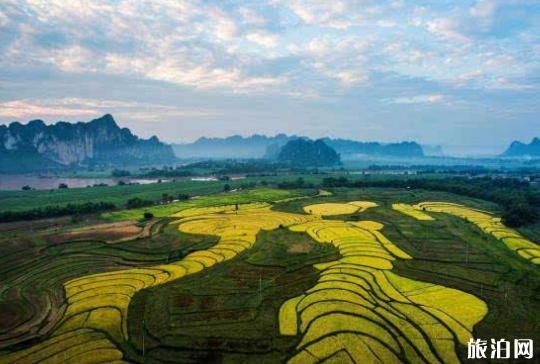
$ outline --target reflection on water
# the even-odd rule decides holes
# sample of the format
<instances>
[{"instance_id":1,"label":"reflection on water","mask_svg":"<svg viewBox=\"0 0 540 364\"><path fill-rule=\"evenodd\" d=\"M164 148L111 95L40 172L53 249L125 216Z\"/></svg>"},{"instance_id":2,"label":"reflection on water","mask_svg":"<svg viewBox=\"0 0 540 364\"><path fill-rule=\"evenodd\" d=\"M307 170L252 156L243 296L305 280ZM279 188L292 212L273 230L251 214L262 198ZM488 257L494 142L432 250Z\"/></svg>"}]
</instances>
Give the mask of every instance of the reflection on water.
<instances>
[{"instance_id":1,"label":"reflection on water","mask_svg":"<svg viewBox=\"0 0 540 364\"><path fill-rule=\"evenodd\" d=\"M124 181L127 183L134 183L147 184L157 182L157 179L140 179L134 178L130 179L124 178L70 178L48 177L43 177L32 175L0 175L0 190L20 190L24 186L29 186L35 189L54 189L58 188L59 184L65 183L70 188L74 188L91 186L97 184L117 185L120 181Z\"/></svg>"}]
</instances>

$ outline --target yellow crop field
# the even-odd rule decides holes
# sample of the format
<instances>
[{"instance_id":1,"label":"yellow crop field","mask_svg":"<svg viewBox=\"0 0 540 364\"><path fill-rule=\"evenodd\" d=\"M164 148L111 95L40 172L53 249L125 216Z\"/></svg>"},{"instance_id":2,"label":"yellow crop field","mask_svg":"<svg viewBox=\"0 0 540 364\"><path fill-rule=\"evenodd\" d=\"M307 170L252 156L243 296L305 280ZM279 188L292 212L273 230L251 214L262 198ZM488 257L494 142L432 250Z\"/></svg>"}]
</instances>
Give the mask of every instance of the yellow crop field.
<instances>
[{"instance_id":1,"label":"yellow crop field","mask_svg":"<svg viewBox=\"0 0 540 364\"><path fill-rule=\"evenodd\" d=\"M427 221L431 221L435 219L422 211L415 208L410 205L401 203L399 204L393 204L392 207L393 209L402 213L410 216L418 220Z\"/></svg>"},{"instance_id":2,"label":"yellow crop field","mask_svg":"<svg viewBox=\"0 0 540 364\"><path fill-rule=\"evenodd\" d=\"M326 203L313 205L309 205L304 207L304 211L309 214L327 216L350 214L357 212L362 212L369 208L376 207L377 205L376 203L364 201L354 201L347 203Z\"/></svg>"},{"instance_id":3,"label":"yellow crop field","mask_svg":"<svg viewBox=\"0 0 540 364\"><path fill-rule=\"evenodd\" d=\"M197 273L234 258L253 247L260 231L286 228L295 233L309 235L316 243L333 245L339 252L339 259L313 265L320 273L317 282L301 294L284 301L279 311L279 330L281 335L299 337L295 352L287 361L291 364L319 363L322 357L327 364L338 363L459 363L455 345L466 344L473 335L473 328L488 314L487 305L477 297L459 290L400 276L393 270L396 259L411 260L411 256L385 236L383 224L375 221L353 221L325 220L324 216L350 214L376 207L374 202L354 201L346 203L331 203L313 204L303 208L308 214L274 211L268 203L251 203L190 208L174 214L174 226L182 233L217 236L220 240L210 248L193 252L172 263L89 275L70 280L64 284L66 309L51 334L39 344L0 357L0 364L62 363L119 364L126 362L119 346L128 340L127 312L132 299L137 292ZM540 260L540 248L486 212L455 204L425 203L413 206L394 203L394 209L421 220L433 220L423 211L448 213L467 219L497 238L526 259L536 263Z\"/></svg>"},{"instance_id":4,"label":"yellow crop field","mask_svg":"<svg viewBox=\"0 0 540 364\"><path fill-rule=\"evenodd\" d=\"M507 227L502 223L500 218L495 217L489 213L485 211L470 208L466 206L452 203L442 202L423 202L412 207L419 211L427 211L451 214L466 220L476 225L486 233L491 235L505 244L511 250L515 252L520 256L528 260L534 264L540 265L540 246L522 236L519 232Z\"/></svg>"},{"instance_id":5,"label":"yellow crop field","mask_svg":"<svg viewBox=\"0 0 540 364\"><path fill-rule=\"evenodd\" d=\"M302 335L296 354L288 362L292 364L317 363L321 357L329 358L325 362L338 362L341 353L345 351L351 359L343 362L370 363L380 363L383 357L385 363L404 363L403 357L407 362L460 363L455 351L454 335L464 345L472 336L472 329L487 313L487 305L475 296L453 289L400 277L391 271L395 259L413 259L408 254L397 247L380 232L383 224L368 221L350 222L331 220L317 220L291 226L289 230L307 233L318 242L332 244L340 250L342 258L337 261L314 266L321 271L321 277L316 285L301 295L285 302L280 312L280 332L285 335ZM322 204L307 206L305 210L317 214L341 214L345 211L352 211L349 204ZM291 323L296 323L296 329Z\"/></svg>"},{"instance_id":6,"label":"yellow crop field","mask_svg":"<svg viewBox=\"0 0 540 364\"><path fill-rule=\"evenodd\" d=\"M162 284L202 270L223 261L233 258L254 244L259 231L276 229L281 226L288 226L318 220L318 216L300 215L271 211L268 204L260 203L235 205L187 209L173 216L178 217L179 230L185 233L214 235L220 237L219 243L207 250L194 252L179 261L149 268L138 268L114 272L97 274L71 280L64 285L68 304L64 314L47 345L34 347L1 357L0 364L11 363L25 364L36 363L50 351L58 352L58 360L50 359L50 364L63 363L71 349L64 350L65 342L55 338L82 330L90 334L102 332L107 333L117 344L128 340L127 325L127 311L132 297L140 290ZM99 342L101 346L97 346L92 342L83 344L95 346L92 354L85 357L86 363L111 363L122 358L122 354L113 342L103 336Z\"/></svg>"}]
</instances>

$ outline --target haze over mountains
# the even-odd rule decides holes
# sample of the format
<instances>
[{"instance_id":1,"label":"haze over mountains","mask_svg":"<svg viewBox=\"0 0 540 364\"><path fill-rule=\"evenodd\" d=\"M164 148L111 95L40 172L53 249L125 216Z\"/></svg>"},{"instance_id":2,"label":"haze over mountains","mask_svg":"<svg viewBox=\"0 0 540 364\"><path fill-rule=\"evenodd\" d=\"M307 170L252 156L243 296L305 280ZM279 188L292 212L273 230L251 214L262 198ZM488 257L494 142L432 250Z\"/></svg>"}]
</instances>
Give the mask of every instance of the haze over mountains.
<instances>
[{"instance_id":1,"label":"haze over mountains","mask_svg":"<svg viewBox=\"0 0 540 364\"><path fill-rule=\"evenodd\" d=\"M527 156L532 157L540 157L540 139L536 137L528 144L526 144L519 141L514 141L509 147L503 154L503 156L510 157L523 157Z\"/></svg>"},{"instance_id":2,"label":"haze over mountains","mask_svg":"<svg viewBox=\"0 0 540 364\"><path fill-rule=\"evenodd\" d=\"M284 146L291 141L299 140L310 141L308 137L280 134L274 136L256 135L245 137L237 135L225 138L210 138L202 137L193 143L167 145L154 136L148 139L142 139L135 135L127 128L120 128L110 114L88 122L79 122L75 123L63 122L47 125L42 120L33 120L26 124L15 122L0 126L0 173L22 173L94 167L110 167L176 164L179 160L232 159L257 159L278 160ZM339 154L343 161L367 158L394 158L399 159L433 157L439 157L443 154L440 146L422 146L415 142L386 143L366 142L344 139L321 138L322 142ZM527 158L540 157L540 138L534 138L529 145L515 140L500 157Z\"/></svg>"},{"instance_id":3,"label":"haze over mountains","mask_svg":"<svg viewBox=\"0 0 540 364\"><path fill-rule=\"evenodd\" d=\"M192 143L184 144L173 144L173 149L177 157L182 158L262 158L275 159L284 145L288 142L295 139L310 139L307 137L292 135L279 134L272 137L261 135L256 135L245 137L237 135L225 138L207 138L203 137ZM415 142L407 142L383 144L376 142L362 142L344 139L323 138L322 140L345 158L356 158L364 156L408 157L424 157L422 146Z\"/></svg>"},{"instance_id":4,"label":"haze over mountains","mask_svg":"<svg viewBox=\"0 0 540 364\"><path fill-rule=\"evenodd\" d=\"M268 136L256 134L248 137L244 137L237 135L224 138L212 138L202 137L193 143L179 144L172 144L173 149L177 157L182 158L263 158L270 146L281 147L291 140L300 138L294 135L290 136L283 134L279 134L275 136Z\"/></svg>"}]
</instances>

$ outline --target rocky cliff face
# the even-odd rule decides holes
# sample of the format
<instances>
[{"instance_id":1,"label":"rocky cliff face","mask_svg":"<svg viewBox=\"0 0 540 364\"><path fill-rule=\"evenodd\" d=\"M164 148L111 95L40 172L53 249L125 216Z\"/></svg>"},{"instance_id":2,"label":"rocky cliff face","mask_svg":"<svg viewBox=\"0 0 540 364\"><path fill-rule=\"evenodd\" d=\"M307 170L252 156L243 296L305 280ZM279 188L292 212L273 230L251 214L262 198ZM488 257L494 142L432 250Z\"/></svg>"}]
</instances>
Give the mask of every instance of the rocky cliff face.
<instances>
[{"instance_id":1,"label":"rocky cliff face","mask_svg":"<svg viewBox=\"0 0 540 364\"><path fill-rule=\"evenodd\" d=\"M175 160L171 147L161 142L155 137L148 139L141 139L131 133L129 129L119 127L111 115L106 115L87 123L81 122L74 124L63 122L59 122L53 125L46 125L42 120L34 120L25 125L17 122L12 123L8 126L0 126L0 154L3 164L0 169L16 169L17 165L33 170L47 169L51 167L97 165L121 165L166 163Z\"/></svg>"}]
</instances>

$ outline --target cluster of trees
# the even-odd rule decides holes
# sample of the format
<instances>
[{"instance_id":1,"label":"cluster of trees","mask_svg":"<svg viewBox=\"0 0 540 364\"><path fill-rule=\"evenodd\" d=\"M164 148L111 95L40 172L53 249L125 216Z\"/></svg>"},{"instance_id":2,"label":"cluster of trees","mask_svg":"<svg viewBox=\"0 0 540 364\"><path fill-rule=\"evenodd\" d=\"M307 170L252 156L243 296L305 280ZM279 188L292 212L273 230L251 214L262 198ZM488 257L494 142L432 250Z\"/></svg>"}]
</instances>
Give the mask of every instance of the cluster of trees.
<instances>
[{"instance_id":1,"label":"cluster of trees","mask_svg":"<svg viewBox=\"0 0 540 364\"><path fill-rule=\"evenodd\" d=\"M129 209L133 209L140 208L153 205L155 201L139 198L141 197L136 197L129 199L127 202L127 208Z\"/></svg>"},{"instance_id":2,"label":"cluster of trees","mask_svg":"<svg viewBox=\"0 0 540 364\"><path fill-rule=\"evenodd\" d=\"M503 207L502 219L505 224L511 227L517 227L535 224L539 218L538 210L540 206L540 190L531 188L529 182L513 178L493 178L489 177L475 178L456 177L435 179L431 178L398 178L376 180L366 179L351 182L345 177L337 178L330 177L323 179L323 187L353 187L357 188L370 187L399 188L419 189L448 192L494 202Z\"/></svg>"},{"instance_id":3,"label":"cluster of trees","mask_svg":"<svg viewBox=\"0 0 540 364\"><path fill-rule=\"evenodd\" d=\"M76 217L76 216L113 210L117 207L115 204L108 202L87 202L80 204L68 204L64 206L57 205L41 207L23 211L10 211L0 212L0 223L9 222L35 220L49 218L68 216ZM146 207L154 205L160 202L164 203L168 203L175 200L182 201L190 199L190 195L185 193L179 193L175 195L164 193L159 201L134 197L127 201L126 206L129 209L133 209Z\"/></svg>"},{"instance_id":4,"label":"cluster of trees","mask_svg":"<svg viewBox=\"0 0 540 364\"><path fill-rule=\"evenodd\" d=\"M114 209L116 207L113 203L105 202L98 202L96 203L90 202L79 204L68 204L64 206L59 206L59 205L36 208L24 211L12 211L0 212L0 223L27 220L34 220L48 218L67 216L73 216L101 212Z\"/></svg>"},{"instance_id":5,"label":"cluster of trees","mask_svg":"<svg viewBox=\"0 0 540 364\"><path fill-rule=\"evenodd\" d=\"M239 174L243 174L248 176L275 175L280 171L287 171L299 173L303 173L312 172L318 166L331 166L339 163L340 159L337 153L320 141L321 142L311 142L307 147L301 141L299 146L293 145L284 151L283 160L247 159L235 159L211 160L192 163L186 165L174 167L170 166L165 166L159 169L155 168L150 169L146 168L139 168L143 172L140 176L156 178L161 177L167 178L207 175L215 175L222 176Z\"/></svg>"},{"instance_id":6,"label":"cluster of trees","mask_svg":"<svg viewBox=\"0 0 540 364\"><path fill-rule=\"evenodd\" d=\"M184 201L189 199L191 195L184 193L180 193L176 195L171 194L167 193L163 193L160 201L156 201L147 199L143 199L139 197L133 197L127 201L127 209L133 209L145 207L153 205L157 203L170 203L176 200L179 201Z\"/></svg>"},{"instance_id":7,"label":"cluster of trees","mask_svg":"<svg viewBox=\"0 0 540 364\"><path fill-rule=\"evenodd\" d=\"M295 189L310 188L314 188L314 184L305 182L303 178L301 177L300 177L293 181L285 181L278 183L278 188L283 189Z\"/></svg>"},{"instance_id":8,"label":"cluster of trees","mask_svg":"<svg viewBox=\"0 0 540 364\"><path fill-rule=\"evenodd\" d=\"M185 168L185 166L179 166L175 168L173 167L166 166L160 169L153 168L147 172L141 175L147 177L171 177L169 178L176 177L188 177L193 175L193 172L189 169Z\"/></svg>"},{"instance_id":9,"label":"cluster of trees","mask_svg":"<svg viewBox=\"0 0 540 364\"><path fill-rule=\"evenodd\" d=\"M224 175L229 174L241 174L260 173L273 172L277 171L280 167L278 164L260 159L252 159L240 160L229 159L225 160L215 160L199 162L190 164L186 168L201 170L207 170L219 175L220 174Z\"/></svg>"}]
</instances>

